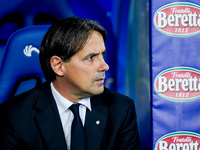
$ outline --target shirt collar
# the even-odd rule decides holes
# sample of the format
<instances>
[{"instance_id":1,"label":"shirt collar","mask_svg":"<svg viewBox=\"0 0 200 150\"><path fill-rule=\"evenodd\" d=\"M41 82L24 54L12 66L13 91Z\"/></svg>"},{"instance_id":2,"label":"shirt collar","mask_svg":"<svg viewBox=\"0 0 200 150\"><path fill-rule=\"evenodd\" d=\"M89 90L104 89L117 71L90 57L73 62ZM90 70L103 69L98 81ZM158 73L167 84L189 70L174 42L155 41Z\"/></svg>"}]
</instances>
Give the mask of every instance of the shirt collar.
<instances>
[{"instance_id":1,"label":"shirt collar","mask_svg":"<svg viewBox=\"0 0 200 150\"><path fill-rule=\"evenodd\" d=\"M59 93L54 87L52 81L50 85L52 93L57 105L59 113L60 114L64 113L73 103L65 98L61 95ZM92 110L91 107L90 97L86 97L88 98L83 98L82 100L77 103L79 103L83 105L91 111Z\"/></svg>"}]
</instances>

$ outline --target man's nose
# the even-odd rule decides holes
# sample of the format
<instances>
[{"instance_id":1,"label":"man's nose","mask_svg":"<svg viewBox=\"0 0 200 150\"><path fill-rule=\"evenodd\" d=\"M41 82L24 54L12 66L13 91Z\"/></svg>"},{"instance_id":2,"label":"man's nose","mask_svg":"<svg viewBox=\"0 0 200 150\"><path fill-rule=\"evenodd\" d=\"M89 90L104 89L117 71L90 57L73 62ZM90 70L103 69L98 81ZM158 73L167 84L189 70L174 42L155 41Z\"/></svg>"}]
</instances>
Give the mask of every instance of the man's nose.
<instances>
[{"instance_id":1,"label":"man's nose","mask_svg":"<svg viewBox=\"0 0 200 150\"><path fill-rule=\"evenodd\" d=\"M99 71L105 71L109 70L109 66L108 65L105 61L103 57L101 58L100 59L100 64Z\"/></svg>"}]
</instances>

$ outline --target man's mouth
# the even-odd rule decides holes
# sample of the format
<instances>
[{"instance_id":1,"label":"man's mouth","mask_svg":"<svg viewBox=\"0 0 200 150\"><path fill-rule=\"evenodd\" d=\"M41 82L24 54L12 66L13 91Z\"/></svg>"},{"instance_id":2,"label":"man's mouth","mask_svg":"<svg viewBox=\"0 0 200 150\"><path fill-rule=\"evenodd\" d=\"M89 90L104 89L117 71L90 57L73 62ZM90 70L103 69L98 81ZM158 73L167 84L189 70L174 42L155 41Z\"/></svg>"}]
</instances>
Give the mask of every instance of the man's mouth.
<instances>
[{"instance_id":1,"label":"man's mouth","mask_svg":"<svg viewBox=\"0 0 200 150\"><path fill-rule=\"evenodd\" d=\"M106 78L101 78L96 80L95 81L95 82L102 83L104 83L104 79Z\"/></svg>"}]
</instances>

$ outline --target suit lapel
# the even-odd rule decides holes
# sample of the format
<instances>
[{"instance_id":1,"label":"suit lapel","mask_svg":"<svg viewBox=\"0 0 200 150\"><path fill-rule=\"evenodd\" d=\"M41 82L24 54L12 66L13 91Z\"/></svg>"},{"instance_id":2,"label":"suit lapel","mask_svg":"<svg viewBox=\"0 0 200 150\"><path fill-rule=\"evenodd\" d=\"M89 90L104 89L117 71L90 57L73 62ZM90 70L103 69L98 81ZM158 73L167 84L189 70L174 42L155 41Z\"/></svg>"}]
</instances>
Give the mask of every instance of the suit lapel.
<instances>
[{"instance_id":1,"label":"suit lapel","mask_svg":"<svg viewBox=\"0 0 200 150\"><path fill-rule=\"evenodd\" d=\"M105 107L105 105L103 101L101 100L101 96L99 95L92 97L91 100L92 111L87 110L86 116L85 127L86 138L87 150L96 150L100 149L101 142L103 137L107 121L108 113L107 107Z\"/></svg>"},{"instance_id":2,"label":"suit lapel","mask_svg":"<svg viewBox=\"0 0 200 150\"><path fill-rule=\"evenodd\" d=\"M41 133L47 145L50 150L57 149L62 150L66 150L67 148L63 130L56 104L51 92L49 84L40 90L41 91L38 97L38 99L35 105L36 108L41 110L41 113L36 116L35 119Z\"/></svg>"}]
</instances>

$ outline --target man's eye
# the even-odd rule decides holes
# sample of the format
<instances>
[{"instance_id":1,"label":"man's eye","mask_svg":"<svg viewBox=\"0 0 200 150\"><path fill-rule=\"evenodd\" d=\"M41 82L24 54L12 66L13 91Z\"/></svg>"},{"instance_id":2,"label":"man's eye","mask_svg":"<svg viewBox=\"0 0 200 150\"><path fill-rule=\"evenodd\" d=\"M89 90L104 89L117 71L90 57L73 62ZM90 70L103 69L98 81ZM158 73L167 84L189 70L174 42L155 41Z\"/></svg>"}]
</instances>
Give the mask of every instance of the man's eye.
<instances>
[{"instance_id":1,"label":"man's eye","mask_svg":"<svg viewBox=\"0 0 200 150\"><path fill-rule=\"evenodd\" d=\"M89 57L88 56L88 60L94 60L97 56L98 55L93 55Z\"/></svg>"},{"instance_id":2,"label":"man's eye","mask_svg":"<svg viewBox=\"0 0 200 150\"><path fill-rule=\"evenodd\" d=\"M89 57L88 56L88 60L92 60L93 58L93 56Z\"/></svg>"}]
</instances>

